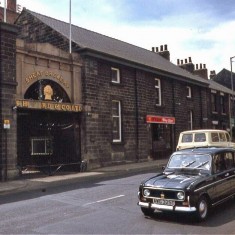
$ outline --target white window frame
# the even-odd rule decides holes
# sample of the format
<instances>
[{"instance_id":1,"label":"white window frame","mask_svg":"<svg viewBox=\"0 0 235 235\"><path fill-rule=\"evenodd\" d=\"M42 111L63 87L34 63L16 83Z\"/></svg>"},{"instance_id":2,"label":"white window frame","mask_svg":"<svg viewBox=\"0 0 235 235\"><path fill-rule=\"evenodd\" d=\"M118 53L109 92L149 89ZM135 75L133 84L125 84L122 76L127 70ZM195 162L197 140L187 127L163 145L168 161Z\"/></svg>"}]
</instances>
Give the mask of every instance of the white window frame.
<instances>
[{"instance_id":1,"label":"white window frame","mask_svg":"<svg viewBox=\"0 0 235 235\"><path fill-rule=\"evenodd\" d=\"M187 92L187 98L192 98L192 91L190 86L186 86Z\"/></svg>"},{"instance_id":2,"label":"white window frame","mask_svg":"<svg viewBox=\"0 0 235 235\"><path fill-rule=\"evenodd\" d=\"M191 131L192 129L193 131L193 113L191 109L188 113L188 123Z\"/></svg>"},{"instance_id":3,"label":"white window frame","mask_svg":"<svg viewBox=\"0 0 235 235\"><path fill-rule=\"evenodd\" d=\"M162 105L161 92L161 80L157 78L155 78L155 87L156 91L159 95L159 102L157 103L156 101L156 106L161 106ZM158 84L157 86L156 84L156 80Z\"/></svg>"},{"instance_id":4,"label":"white window frame","mask_svg":"<svg viewBox=\"0 0 235 235\"><path fill-rule=\"evenodd\" d=\"M111 73L111 75L111 79L112 83L120 83L120 69L112 67L111 70L111 72L114 71L116 71L117 76L115 80L113 78Z\"/></svg>"},{"instance_id":5,"label":"white window frame","mask_svg":"<svg viewBox=\"0 0 235 235\"><path fill-rule=\"evenodd\" d=\"M226 109L225 106L226 108L225 103L225 98L224 93L221 92L220 95L220 104L221 112L222 114L226 114Z\"/></svg>"},{"instance_id":6,"label":"white window frame","mask_svg":"<svg viewBox=\"0 0 235 235\"><path fill-rule=\"evenodd\" d=\"M114 102L118 103L118 114L116 115L115 116L112 112L112 121L114 118L118 118L119 132L119 138L115 139L114 136L112 141L115 143L123 141L122 140L122 128L121 123L122 125L121 112L121 101L117 100L112 100L112 106L113 108L113 104ZM113 132L113 129L112 130Z\"/></svg>"}]
</instances>

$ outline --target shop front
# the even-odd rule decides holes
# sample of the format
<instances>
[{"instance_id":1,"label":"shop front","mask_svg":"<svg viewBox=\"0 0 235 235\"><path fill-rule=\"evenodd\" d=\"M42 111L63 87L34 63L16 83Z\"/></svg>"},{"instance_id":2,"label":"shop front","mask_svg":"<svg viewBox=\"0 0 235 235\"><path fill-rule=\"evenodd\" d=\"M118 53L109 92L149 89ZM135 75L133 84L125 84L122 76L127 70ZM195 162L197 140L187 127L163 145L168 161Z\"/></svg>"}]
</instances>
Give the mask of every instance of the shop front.
<instances>
[{"instance_id":1,"label":"shop front","mask_svg":"<svg viewBox=\"0 0 235 235\"><path fill-rule=\"evenodd\" d=\"M152 149L150 150L151 156L154 159L159 159L168 158L170 155L174 150L174 132L175 118L173 117L156 116L152 115L147 115L146 117L146 121L150 128L151 134L151 142Z\"/></svg>"},{"instance_id":2,"label":"shop front","mask_svg":"<svg viewBox=\"0 0 235 235\"><path fill-rule=\"evenodd\" d=\"M40 171L50 175L59 170L62 171L80 171L81 163L81 152L80 129L80 115L79 111L82 108L78 105L64 104L60 104L61 107L67 107L58 111L53 108L59 105L52 102L38 102L27 100L17 100L17 148L18 164L19 168L22 173L27 173ZM77 109L72 109L74 105ZM41 109L39 108L39 104L41 105ZM38 108L31 108L35 106Z\"/></svg>"},{"instance_id":3,"label":"shop front","mask_svg":"<svg viewBox=\"0 0 235 235\"><path fill-rule=\"evenodd\" d=\"M46 79L35 82L27 91L23 99L16 100L17 124L17 147L18 165L22 173L26 173L40 171L50 175L59 170L65 170L80 171L81 159L80 122L80 118L82 107L80 104L71 104L69 98L60 86L60 85L53 81Z\"/></svg>"}]
</instances>

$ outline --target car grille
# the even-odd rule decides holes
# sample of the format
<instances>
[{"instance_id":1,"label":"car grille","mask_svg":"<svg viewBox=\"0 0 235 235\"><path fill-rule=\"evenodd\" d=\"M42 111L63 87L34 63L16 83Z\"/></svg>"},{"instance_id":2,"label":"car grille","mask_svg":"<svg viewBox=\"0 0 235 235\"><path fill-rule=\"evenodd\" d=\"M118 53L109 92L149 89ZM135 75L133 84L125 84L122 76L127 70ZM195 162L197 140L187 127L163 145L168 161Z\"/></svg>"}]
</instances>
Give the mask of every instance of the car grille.
<instances>
[{"instance_id":1,"label":"car grille","mask_svg":"<svg viewBox=\"0 0 235 235\"><path fill-rule=\"evenodd\" d=\"M182 201L178 199L177 194L179 192L183 190L172 190L158 189L148 188L150 191L150 196L147 197L150 198L161 198L175 200Z\"/></svg>"}]
</instances>

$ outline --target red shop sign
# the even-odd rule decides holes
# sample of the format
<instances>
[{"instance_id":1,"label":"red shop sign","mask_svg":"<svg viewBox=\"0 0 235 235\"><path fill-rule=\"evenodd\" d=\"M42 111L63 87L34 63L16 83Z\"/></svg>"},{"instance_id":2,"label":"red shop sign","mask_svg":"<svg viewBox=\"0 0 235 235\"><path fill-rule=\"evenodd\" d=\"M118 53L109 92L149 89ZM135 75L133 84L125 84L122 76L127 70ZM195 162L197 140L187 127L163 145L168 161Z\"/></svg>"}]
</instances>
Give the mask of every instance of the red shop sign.
<instances>
[{"instance_id":1,"label":"red shop sign","mask_svg":"<svg viewBox=\"0 0 235 235\"><path fill-rule=\"evenodd\" d=\"M157 116L147 115L146 118L146 122L149 123L153 123L168 124L175 124L175 118L173 117L169 117Z\"/></svg>"}]
</instances>

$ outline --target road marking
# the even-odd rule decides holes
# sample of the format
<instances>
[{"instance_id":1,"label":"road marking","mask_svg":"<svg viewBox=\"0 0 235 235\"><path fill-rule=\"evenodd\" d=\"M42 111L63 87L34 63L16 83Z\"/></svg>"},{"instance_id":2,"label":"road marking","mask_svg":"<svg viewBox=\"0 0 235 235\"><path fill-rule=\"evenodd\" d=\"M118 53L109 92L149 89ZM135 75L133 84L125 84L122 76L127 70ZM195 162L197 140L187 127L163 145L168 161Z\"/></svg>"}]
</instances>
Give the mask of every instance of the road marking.
<instances>
[{"instance_id":1,"label":"road marking","mask_svg":"<svg viewBox=\"0 0 235 235\"><path fill-rule=\"evenodd\" d=\"M116 196L104 199L93 202L87 203L83 205L85 206L93 204L102 202L112 200L118 198L126 196L124 195L120 195Z\"/></svg>"}]
</instances>

